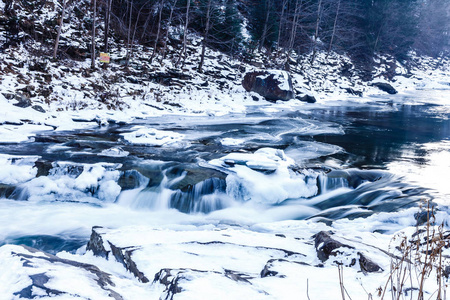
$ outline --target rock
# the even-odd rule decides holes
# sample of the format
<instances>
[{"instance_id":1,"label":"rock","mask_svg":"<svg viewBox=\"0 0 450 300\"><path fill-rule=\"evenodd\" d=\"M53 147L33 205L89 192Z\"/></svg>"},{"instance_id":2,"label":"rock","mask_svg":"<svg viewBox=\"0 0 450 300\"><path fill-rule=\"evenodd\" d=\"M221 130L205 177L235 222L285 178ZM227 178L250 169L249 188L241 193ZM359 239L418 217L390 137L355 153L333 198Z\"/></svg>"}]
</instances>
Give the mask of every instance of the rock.
<instances>
[{"instance_id":1,"label":"rock","mask_svg":"<svg viewBox=\"0 0 450 300\"><path fill-rule=\"evenodd\" d=\"M291 76L285 71L274 70L270 71L259 71L247 73L244 77L244 79L242 82L243 87L249 92L252 91L257 93L262 96L268 100L282 100L286 101L294 98L294 94Z\"/></svg>"},{"instance_id":2,"label":"rock","mask_svg":"<svg viewBox=\"0 0 450 300\"><path fill-rule=\"evenodd\" d=\"M304 266L310 266L309 264L302 262L295 261L291 261L284 259L270 259L266 264L263 269L260 273L260 277L263 278L270 276L274 276L282 278L286 277L283 275L279 274L279 272L274 270L275 265L286 264L292 264Z\"/></svg>"},{"instance_id":3,"label":"rock","mask_svg":"<svg viewBox=\"0 0 450 300\"><path fill-rule=\"evenodd\" d=\"M16 187L12 185L9 185L0 183L0 198L9 198L14 191Z\"/></svg>"},{"instance_id":4,"label":"rock","mask_svg":"<svg viewBox=\"0 0 450 300\"><path fill-rule=\"evenodd\" d=\"M37 111L42 113L46 113L46 111L39 105L33 105L31 108Z\"/></svg>"},{"instance_id":5,"label":"rock","mask_svg":"<svg viewBox=\"0 0 450 300\"><path fill-rule=\"evenodd\" d=\"M123 264L125 268L138 278L143 284L149 282L148 278L138 269L136 264L131 257L133 252L137 248L129 247L123 248L116 246L109 241L107 246L105 248L105 243L101 235L98 231L101 231L102 227L93 226L91 236L86 249L93 251L94 255L103 257L108 258L110 253L114 256L117 261Z\"/></svg>"},{"instance_id":6,"label":"rock","mask_svg":"<svg viewBox=\"0 0 450 300\"><path fill-rule=\"evenodd\" d=\"M345 91L350 94L356 96L362 97L363 96L363 92L361 91L355 90L352 88L345 88Z\"/></svg>"},{"instance_id":7,"label":"rock","mask_svg":"<svg viewBox=\"0 0 450 300\"><path fill-rule=\"evenodd\" d=\"M18 278L23 278L28 276L28 286L16 291L11 291L16 298L35 299L44 296L57 296L68 297L73 296L74 290L78 297L85 299L89 297L100 297L104 295L106 290L108 296L116 300L123 300L122 296L110 288L115 286L111 279L111 275L102 271L96 266L71 260L61 258L33 248L25 246L18 246L8 245L1 248L2 250L3 259L8 259L6 255L8 252L10 259L16 260L19 258L23 268L17 268L8 271ZM62 290L59 283L67 281L70 284L69 276L84 276L87 272L89 275L84 277L80 286L73 286L70 292ZM87 283L89 286L89 291L84 290Z\"/></svg>"},{"instance_id":8,"label":"rock","mask_svg":"<svg viewBox=\"0 0 450 300\"><path fill-rule=\"evenodd\" d=\"M376 82L369 85L376 87L385 92L389 94L396 94L398 93L396 89L391 85L387 83L380 82Z\"/></svg>"},{"instance_id":9,"label":"rock","mask_svg":"<svg viewBox=\"0 0 450 300\"><path fill-rule=\"evenodd\" d=\"M343 244L336 240L331 237L332 233L323 231L322 231L313 236L315 240L315 245L317 256L322 262L324 262L329 259L330 256L336 256L338 252L337 249L344 247L351 249L354 249L354 247L347 245Z\"/></svg>"},{"instance_id":10,"label":"rock","mask_svg":"<svg viewBox=\"0 0 450 300\"><path fill-rule=\"evenodd\" d=\"M254 278L249 275L231 270L224 269L224 273L216 271L206 271L202 270L181 268L182 269L173 269L165 268L156 273L153 282L154 283L159 283L165 286L165 289L160 298L161 299L174 299L175 295L189 289L190 288L184 288L185 285L189 285L198 279L212 281L221 277L225 277L239 284L246 284L250 286L253 284L248 280ZM210 294L209 298L213 298L214 291L203 291L204 294Z\"/></svg>"},{"instance_id":11,"label":"rock","mask_svg":"<svg viewBox=\"0 0 450 300\"><path fill-rule=\"evenodd\" d=\"M30 107L32 104L31 100L28 98L22 95L16 95L17 103L13 104L14 105L18 107L25 108Z\"/></svg>"},{"instance_id":12,"label":"rock","mask_svg":"<svg viewBox=\"0 0 450 300\"><path fill-rule=\"evenodd\" d=\"M449 278L450 274L450 266L445 266L444 270L443 271L443 275L447 278Z\"/></svg>"},{"instance_id":13,"label":"rock","mask_svg":"<svg viewBox=\"0 0 450 300\"><path fill-rule=\"evenodd\" d=\"M361 270L364 274L368 273L379 272L383 271L383 270L380 266L364 255L362 253L358 252L359 259L359 263Z\"/></svg>"},{"instance_id":14,"label":"rock","mask_svg":"<svg viewBox=\"0 0 450 300\"><path fill-rule=\"evenodd\" d=\"M50 171L53 167L52 162L40 159L36 161L34 167L37 168L37 172L36 177L44 176L48 176L50 173Z\"/></svg>"},{"instance_id":15,"label":"rock","mask_svg":"<svg viewBox=\"0 0 450 300\"><path fill-rule=\"evenodd\" d=\"M311 103L315 103L316 101L315 97L314 96L306 95L308 94L301 96L296 96L296 100L297 99L304 102Z\"/></svg>"},{"instance_id":16,"label":"rock","mask_svg":"<svg viewBox=\"0 0 450 300\"><path fill-rule=\"evenodd\" d=\"M178 293L182 292L182 288L179 285L179 281L182 276L183 271L164 268L166 269L161 269L155 276L153 283L158 282L166 287L163 293L167 296L164 298L160 297L160 299L173 299L173 296Z\"/></svg>"}]
</instances>

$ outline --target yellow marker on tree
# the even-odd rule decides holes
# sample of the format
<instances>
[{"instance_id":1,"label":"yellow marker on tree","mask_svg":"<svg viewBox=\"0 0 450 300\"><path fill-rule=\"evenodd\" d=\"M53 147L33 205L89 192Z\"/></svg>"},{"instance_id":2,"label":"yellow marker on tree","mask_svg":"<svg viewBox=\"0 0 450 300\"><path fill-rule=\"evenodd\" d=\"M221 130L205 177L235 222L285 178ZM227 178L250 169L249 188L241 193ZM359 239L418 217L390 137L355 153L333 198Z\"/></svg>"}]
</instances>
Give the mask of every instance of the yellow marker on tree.
<instances>
[{"instance_id":1,"label":"yellow marker on tree","mask_svg":"<svg viewBox=\"0 0 450 300\"><path fill-rule=\"evenodd\" d=\"M110 57L108 53L105 53L101 52L100 55L100 62L105 63L110 63Z\"/></svg>"}]
</instances>

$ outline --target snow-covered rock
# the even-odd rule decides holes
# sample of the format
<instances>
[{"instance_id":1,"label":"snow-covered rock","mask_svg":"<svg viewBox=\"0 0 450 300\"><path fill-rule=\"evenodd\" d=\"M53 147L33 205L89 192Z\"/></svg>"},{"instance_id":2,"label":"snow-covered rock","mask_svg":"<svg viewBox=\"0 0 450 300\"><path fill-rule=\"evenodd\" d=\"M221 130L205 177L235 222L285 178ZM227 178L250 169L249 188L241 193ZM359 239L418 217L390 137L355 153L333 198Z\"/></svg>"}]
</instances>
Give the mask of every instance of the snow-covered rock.
<instances>
[{"instance_id":1,"label":"snow-covered rock","mask_svg":"<svg viewBox=\"0 0 450 300\"><path fill-rule=\"evenodd\" d=\"M289 100L294 98L294 94L291 76L288 72L284 71L274 70L270 70L268 71L260 71L250 72L245 75L242 84L247 91L251 91L255 92L264 97L268 100Z\"/></svg>"}]
</instances>

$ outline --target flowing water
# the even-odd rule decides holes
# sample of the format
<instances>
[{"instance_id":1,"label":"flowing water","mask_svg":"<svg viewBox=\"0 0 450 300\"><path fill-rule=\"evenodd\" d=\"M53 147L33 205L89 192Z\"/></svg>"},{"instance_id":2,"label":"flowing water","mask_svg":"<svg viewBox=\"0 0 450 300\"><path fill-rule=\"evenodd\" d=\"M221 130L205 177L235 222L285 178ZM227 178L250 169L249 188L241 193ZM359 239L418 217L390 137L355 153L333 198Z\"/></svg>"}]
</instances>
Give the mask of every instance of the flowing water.
<instances>
[{"instance_id":1,"label":"flowing water","mask_svg":"<svg viewBox=\"0 0 450 300\"><path fill-rule=\"evenodd\" d=\"M450 102L445 105L445 97L450 95L449 91L435 91L431 97L427 93L386 98L373 98L370 102L342 101L291 108L276 105L250 107L247 113L213 117L170 116L138 120L131 124L111 124L106 127L85 130L41 132L32 141L24 143L0 144L0 158L3 168L0 172L0 243L27 244L53 253L62 250L73 251L87 242L92 225L115 227L133 224L183 226L204 226L223 223L247 227L257 223L296 219L308 219L331 223L335 220L365 218L382 213L393 213L418 206L421 200L432 200L444 211L449 203L450 192L446 178L450 169Z\"/></svg>"}]
</instances>

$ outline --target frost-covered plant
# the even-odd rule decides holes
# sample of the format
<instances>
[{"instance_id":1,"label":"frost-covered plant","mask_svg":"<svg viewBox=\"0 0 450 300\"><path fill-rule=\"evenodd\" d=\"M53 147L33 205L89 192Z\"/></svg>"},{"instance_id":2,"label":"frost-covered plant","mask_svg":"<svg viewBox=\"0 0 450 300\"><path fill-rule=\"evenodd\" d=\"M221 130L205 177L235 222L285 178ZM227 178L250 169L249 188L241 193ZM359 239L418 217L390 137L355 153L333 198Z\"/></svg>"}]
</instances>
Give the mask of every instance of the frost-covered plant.
<instances>
[{"instance_id":1,"label":"frost-covered plant","mask_svg":"<svg viewBox=\"0 0 450 300\"><path fill-rule=\"evenodd\" d=\"M395 248L390 250L391 256L390 274L384 288L380 290L381 299L384 299L385 293L390 290L391 295L391 299L413 299L424 300L426 292L433 292L427 299L432 299L441 300L446 298L446 292L448 283L444 282L446 260L443 251L450 246L450 234L444 231L444 225L435 226L435 220L434 207L427 201L425 210L426 216L426 224L416 227L415 231L409 239L405 232L397 235L391 240ZM432 283L433 276L436 281L434 287Z\"/></svg>"}]
</instances>

